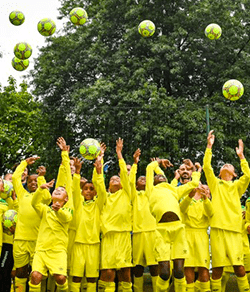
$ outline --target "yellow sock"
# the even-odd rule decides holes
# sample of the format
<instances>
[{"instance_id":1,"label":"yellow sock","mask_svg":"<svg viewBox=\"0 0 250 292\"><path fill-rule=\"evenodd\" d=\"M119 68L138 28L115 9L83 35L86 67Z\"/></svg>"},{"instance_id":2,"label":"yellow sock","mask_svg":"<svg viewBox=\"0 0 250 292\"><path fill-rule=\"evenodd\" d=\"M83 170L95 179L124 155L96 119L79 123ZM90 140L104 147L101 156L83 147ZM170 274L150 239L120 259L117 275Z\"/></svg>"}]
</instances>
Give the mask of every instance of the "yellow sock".
<instances>
[{"instance_id":1,"label":"yellow sock","mask_svg":"<svg viewBox=\"0 0 250 292\"><path fill-rule=\"evenodd\" d=\"M246 275L243 277L237 277L237 281L239 290L240 292L249 291L250 291L249 286L248 280Z\"/></svg>"},{"instance_id":2,"label":"yellow sock","mask_svg":"<svg viewBox=\"0 0 250 292\"><path fill-rule=\"evenodd\" d=\"M123 281L121 282L122 290L124 292L132 292L132 283L131 282L127 282Z\"/></svg>"},{"instance_id":3,"label":"yellow sock","mask_svg":"<svg viewBox=\"0 0 250 292\"><path fill-rule=\"evenodd\" d=\"M211 292L210 283L210 281L206 281L208 282L200 282L200 292Z\"/></svg>"},{"instance_id":4,"label":"yellow sock","mask_svg":"<svg viewBox=\"0 0 250 292\"><path fill-rule=\"evenodd\" d=\"M93 283L88 282L87 285L87 292L96 292L96 283L97 282ZM77 291L79 292L79 290Z\"/></svg>"},{"instance_id":5,"label":"yellow sock","mask_svg":"<svg viewBox=\"0 0 250 292\"><path fill-rule=\"evenodd\" d=\"M194 283L188 283L190 284L186 284L186 291L191 292L195 292L195 287Z\"/></svg>"},{"instance_id":6,"label":"yellow sock","mask_svg":"<svg viewBox=\"0 0 250 292\"><path fill-rule=\"evenodd\" d=\"M134 277L134 281L133 288L134 292L143 292L143 276L139 277Z\"/></svg>"},{"instance_id":7,"label":"yellow sock","mask_svg":"<svg viewBox=\"0 0 250 292\"><path fill-rule=\"evenodd\" d=\"M29 291L32 292L40 292L41 290L41 283L37 285L35 285L30 282L29 283Z\"/></svg>"},{"instance_id":8,"label":"yellow sock","mask_svg":"<svg viewBox=\"0 0 250 292\"><path fill-rule=\"evenodd\" d=\"M221 282L222 278L215 280L211 278L211 291L213 292L217 291L215 292L219 292L223 291L221 289Z\"/></svg>"},{"instance_id":9,"label":"yellow sock","mask_svg":"<svg viewBox=\"0 0 250 292\"><path fill-rule=\"evenodd\" d=\"M186 290L186 281L185 277L184 277L180 279L174 278L174 284L175 292L185 292Z\"/></svg>"},{"instance_id":10,"label":"yellow sock","mask_svg":"<svg viewBox=\"0 0 250 292\"><path fill-rule=\"evenodd\" d=\"M48 289L47 287L47 292L54 292L55 290L56 284L55 280L53 276L49 274L47 285Z\"/></svg>"},{"instance_id":11,"label":"yellow sock","mask_svg":"<svg viewBox=\"0 0 250 292\"><path fill-rule=\"evenodd\" d=\"M98 281L98 292L104 292L105 291L106 283L105 281L99 280Z\"/></svg>"},{"instance_id":12,"label":"yellow sock","mask_svg":"<svg viewBox=\"0 0 250 292\"><path fill-rule=\"evenodd\" d=\"M115 282L105 282L105 292L114 292L115 290Z\"/></svg>"},{"instance_id":13,"label":"yellow sock","mask_svg":"<svg viewBox=\"0 0 250 292\"><path fill-rule=\"evenodd\" d=\"M71 292L71 285L73 281L73 276L70 276L69 273L71 271L67 270L68 278L68 292Z\"/></svg>"},{"instance_id":14,"label":"yellow sock","mask_svg":"<svg viewBox=\"0 0 250 292\"><path fill-rule=\"evenodd\" d=\"M71 284L71 288L70 292L79 292L80 291L81 283L77 283L73 282Z\"/></svg>"},{"instance_id":15,"label":"yellow sock","mask_svg":"<svg viewBox=\"0 0 250 292\"><path fill-rule=\"evenodd\" d=\"M122 283L120 280L118 283L117 292L122 292Z\"/></svg>"},{"instance_id":16,"label":"yellow sock","mask_svg":"<svg viewBox=\"0 0 250 292\"><path fill-rule=\"evenodd\" d=\"M86 277L83 277L81 283L81 292L86 292L87 288L87 282ZM104 292L105 288L104 289L102 292Z\"/></svg>"},{"instance_id":17,"label":"yellow sock","mask_svg":"<svg viewBox=\"0 0 250 292\"><path fill-rule=\"evenodd\" d=\"M226 285L230 277L230 273L224 272L223 273L221 283L221 291L224 292L226 291Z\"/></svg>"},{"instance_id":18,"label":"yellow sock","mask_svg":"<svg viewBox=\"0 0 250 292\"><path fill-rule=\"evenodd\" d=\"M15 288L16 290L14 291L19 292L25 292L26 290L26 286L27 278L21 278L15 277Z\"/></svg>"},{"instance_id":19,"label":"yellow sock","mask_svg":"<svg viewBox=\"0 0 250 292\"><path fill-rule=\"evenodd\" d=\"M158 276L152 276L151 275L152 283L153 292L156 292L156 284Z\"/></svg>"},{"instance_id":20,"label":"yellow sock","mask_svg":"<svg viewBox=\"0 0 250 292\"><path fill-rule=\"evenodd\" d=\"M46 278L42 280L41 285L41 292L46 292Z\"/></svg>"},{"instance_id":21,"label":"yellow sock","mask_svg":"<svg viewBox=\"0 0 250 292\"><path fill-rule=\"evenodd\" d=\"M157 276L156 288L156 292L164 292L168 289L169 285L169 278L167 281L163 280L160 276Z\"/></svg>"},{"instance_id":22,"label":"yellow sock","mask_svg":"<svg viewBox=\"0 0 250 292\"><path fill-rule=\"evenodd\" d=\"M68 283L67 278L65 283L61 285L57 283L56 282L57 288L57 292L68 292Z\"/></svg>"},{"instance_id":23,"label":"yellow sock","mask_svg":"<svg viewBox=\"0 0 250 292\"><path fill-rule=\"evenodd\" d=\"M200 292L200 282L201 281L197 280L195 282L195 292Z\"/></svg>"}]
</instances>

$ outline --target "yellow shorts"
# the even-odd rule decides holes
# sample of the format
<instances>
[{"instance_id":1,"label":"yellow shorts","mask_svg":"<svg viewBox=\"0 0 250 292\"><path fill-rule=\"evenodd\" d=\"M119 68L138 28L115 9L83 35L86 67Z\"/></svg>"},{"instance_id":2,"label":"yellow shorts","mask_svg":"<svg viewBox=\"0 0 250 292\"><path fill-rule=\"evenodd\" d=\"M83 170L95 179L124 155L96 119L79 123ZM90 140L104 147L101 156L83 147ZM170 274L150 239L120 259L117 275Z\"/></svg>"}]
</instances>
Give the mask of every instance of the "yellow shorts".
<instances>
[{"instance_id":1,"label":"yellow shorts","mask_svg":"<svg viewBox=\"0 0 250 292\"><path fill-rule=\"evenodd\" d=\"M178 221L173 222L159 223L158 222L156 230L156 241L155 246L156 258L158 262L163 261L169 261L175 259L183 259L187 258L188 254L188 247L186 239L185 229L185 225Z\"/></svg>"},{"instance_id":2,"label":"yellow shorts","mask_svg":"<svg viewBox=\"0 0 250 292\"><path fill-rule=\"evenodd\" d=\"M234 266L243 265L243 248L242 237L241 233L214 228L211 228L210 237L211 248L212 258L212 268L217 267Z\"/></svg>"},{"instance_id":3,"label":"yellow shorts","mask_svg":"<svg viewBox=\"0 0 250 292\"><path fill-rule=\"evenodd\" d=\"M70 274L72 276L81 277L94 278L98 278L99 276L100 253L100 243L92 244L84 244L76 242L73 246L72 254L72 258Z\"/></svg>"},{"instance_id":4,"label":"yellow shorts","mask_svg":"<svg viewBox=\"0 0 250 292\"><path fill-rule=\"evenodd\" d=\"M68 240L67 257L67 268L69 269L72 267L70 266L72 261L71 258L73 247L75 240L76 230L72 229L69 229L68 232Z\"/></svg>"},{"instance_id":5,"label":"yellow shorts","mask_svg":"<svg viewBox=\"0 0 250 292\"><path fill-rule=\"evenodd\" d=\"M132 253L131 240L131 236L129 231L122 232L109 232L103 235L101 245L101 269L119 269L128 267L132 267Z\"/></svg>"},{"instance_id":6,"label":"yellow shorts","mask_svg":"<svg viewBox=\"0 0 250 292\"><path fill-rule=\"evenodd\" d=\"M13 247L13 252L14 264L16 268L20 268L28 264L31 266L33 261L36 243L36 241L15 240L14 240Z\"/></svg>"},{"instance_id":7,"label":"yellow shorts","mask_svg":"<svg viewBox=\"0 0 250 292\"><path fill-rule=\"evenodd\" d=\"M67 252L65 251L60 251L49 250L45 251L36 251L34 257L32 269L32 272L36 271L40 273L45 276L48 276L48 270L51 275L57 274L67 276Z\"/></svg>"},{"instance_id":8,"label":"yellow shorts","mask_svg":"<svg viewBox=\"0 0 250 292\"><path fill-rule=\"evenodd\" d=\"M205 229L186 228L186 237L188 244L188 248L189 252L188 256L185 260L185 262L184 266L187 267L204 267L208 269L209 269L210 262L209 245L209 239L206 228Z\"/></svg>"},{"instance_id":9,"label":"yellow shorts","mask_svg":"<svg viewBox=\"0 0 250 292\"><path fill-rule=\"evenodd\" d=\"M155 257L155 246L156 232L154 231L146 231L148 232L144 232L134 233L133 236L132 244L133 254L133 262L134 266L139 265L146 267L149 266L158 264Z\"/></svg>"}]
</instances>

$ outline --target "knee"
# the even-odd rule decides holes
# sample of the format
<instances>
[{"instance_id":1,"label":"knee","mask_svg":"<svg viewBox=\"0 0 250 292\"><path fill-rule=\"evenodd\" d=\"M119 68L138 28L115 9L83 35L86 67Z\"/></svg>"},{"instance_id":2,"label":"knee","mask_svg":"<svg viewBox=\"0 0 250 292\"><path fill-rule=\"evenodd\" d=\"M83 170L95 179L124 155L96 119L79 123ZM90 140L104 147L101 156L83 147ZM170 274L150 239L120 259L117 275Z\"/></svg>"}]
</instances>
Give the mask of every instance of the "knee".
<instances>
[{"instance_id":1,"label":"knee","mask_svg":"<svg viewBox=\"0 0 250 292\"><path fill-rule=\"evenodd\" d=\"M42 280L42 274L36 271L35 271L31 273L31 283L34 285L38 285Z\"/></svg>"},{"instance_id":2,"label":"knee","mask_svg":"<svg viewBox=\"0 0 250 292\"><path fill-rule=\"evenodd\" d=\"M28 270L28 266L23 266L25 267L17 268L16 271L16 277L21 278L28 278L29 273Z\"/></svg>"},{"instance_id":3,"label":"knee","mask_svg":"<svg viewBox=\"0 0 250 292\"><path fill-rule=\"evenodd\" d=\"M176 279L180 279L184 277L184 271L182 267L176 267L174 270L174 276Z\"/></svg>"},{"instance_id":4,"label":"knee","mask_svg":"<svg viewBox=\"0 0 250 292\"><path fill-rule=\"evenodd\" d=\"M208 269L204 268L205 269L200 269L199 272L199 281L202 282L208 282L210 278L209 271Z\"/></svg>"},{"instance_id":5,"label":"knee","mask_svg":"<svg viewBox=\"0 0 250 292\"><path fill-rule=\"evenodd\" d=\"M241 277L245 276L245 270L244 266L235 266L234 269L235 273L237 277Z\"/></svg>"},{"instance_id":6,"label":"knee","mask_svg":"<svg viewBox=\"0 0 250 292\"><path fill-rule=\"evenodd\" d=\"M110 269L106 269L108 270L102 270L101 273L101 280L107 282L114 282L115 278L115 271Z\"/></svg>"},{"instance_id":7,"label":"knee","mask_svg":"<svg viewBox=\"0 0 250 292\"><path fill-rule=\"evenodd\" d=\"M63 285L66 281L66 276L62 275L56 275L55 278L56 283L60 285Z\"/></svg>"}]
</instances>

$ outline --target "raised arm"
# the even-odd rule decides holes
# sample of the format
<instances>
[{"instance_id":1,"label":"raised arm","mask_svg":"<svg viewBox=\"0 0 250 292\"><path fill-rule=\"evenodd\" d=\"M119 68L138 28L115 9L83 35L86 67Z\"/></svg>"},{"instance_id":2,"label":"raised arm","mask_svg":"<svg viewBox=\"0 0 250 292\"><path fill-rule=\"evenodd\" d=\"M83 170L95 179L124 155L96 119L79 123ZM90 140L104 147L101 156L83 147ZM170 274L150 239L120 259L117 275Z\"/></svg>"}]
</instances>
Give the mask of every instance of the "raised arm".
<instances>
[{"instance_id":1,"label":"raised arm","mask_svg":"<svg viewBox=\"0 0 250 292\"><path fill-rule=\"evenodd\" d=\"M96 201L100 211L101 211L106 201L107 194L104 181L103 168L102 159L96 159L94 165L96 173L96 185L95 189L97 193L97 197Z\"/></svg>"},{"instance_id":2,"label":"raised arm","mask_svg":"<svg viewBox=\"0 0 250 292\"><path fill-rule=\"evenodd\" d=\"M37 182L38 186L39 187L44 184L46 184L45 176L46 172L46 168L43 166L39 166L37 170L36 171L38 174ZM45 203L43 204L49 205L51 202L51 196L50 192L44 192L44 197L43 195L42 203Z\"/></svg>"},{"instance_id":3,"label":"raised arm","mask_svg":"<svg viewBox=\"0 0 250 292\"><path fill-rule=\"evenodd\" d=\"M131 194L129 181L129 177L127 173L126 163L125 162L122 155L123 143L123 139L119 138L116 142L116 150L117 156L119 161L120 173L121 184L124 191L126 192L130 199L131 199Z\"/></svg>"},{"instance_id":4,"label":"raised arm","mask_svg":"<svg viewBox=\"0 0 250 292\"><path fill-rule=\"evenodd\" d=\"M105 143L101 143L101 148L99 156L95 159L99 161L100 161L102 165L103 165L104 161L104 154L106 150L106 146ZM95 188L96 188L97 180L97 174L96 169L94 166L92 177L92 181ZM103 166L102 167L102 170L101 171L103 175Z\"/></svg>"},{"instance_id":5,"label":"raised arm","mask_svg":"<svg viewBox=\"0 0 250 292\"><path fill-rule=\"evenodd\" d=\"M141 150L139 148L134 152L133 157L134 162L133 164L130 171L129 178L131 194L131 198L132 202L134 201L136 194L136 181L137 167L141 153Z\"/></svg>"}]
</instances>

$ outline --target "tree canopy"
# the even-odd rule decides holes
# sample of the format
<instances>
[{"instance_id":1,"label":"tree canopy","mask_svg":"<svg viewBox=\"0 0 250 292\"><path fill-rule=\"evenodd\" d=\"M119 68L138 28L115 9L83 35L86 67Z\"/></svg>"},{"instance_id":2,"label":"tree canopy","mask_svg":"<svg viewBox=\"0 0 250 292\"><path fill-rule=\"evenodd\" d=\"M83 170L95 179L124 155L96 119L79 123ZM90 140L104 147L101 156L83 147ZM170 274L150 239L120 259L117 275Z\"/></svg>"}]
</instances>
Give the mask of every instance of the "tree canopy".
<instances>
[{"instance_id":1,"label":"tree canopy","mask_svg":"<svg viewBox=\"0 0 250 292\"><path fill-rule=\"evenodd\" d=\"M34 90L34 95L43 103L42 112L48 119L50 141L47 141L47 149L44 153L48 160L54 157L55 139L59 136L64 136L71 147L72 154L77 154L80 141L89 136L107 144L107 159L113 158L115 150L115 141L119 136L124 139L124 157L130 163L134 151L139 147L142 151L140 168L143 173L150 157L159 156L169 158L177 167L185 157L201 163L206 145L206 131L205 106L209 105L211 129L215 130L216 139L213 164L216 169L223 163L228 162L234 164L239 171L239 163L235 150L240 137L246 144L246 155L249 159L249 135L250 121L249 117L250 49L249 45L250 19L249 11L250 1L213 0L207 1L170 0L164 1L160 0L144 1L129 0L83 1L61 0L60 16L67 18L70 10L76 7L83 7L89 15L89 20L84 26L76 27L68 20L60 37L50 37L35 61L35 67L30 77ZM225 99L222 94L222 86L228 79L239 79L245 87L245 93L241 99L233 102ZM143 38L138 32L138 23L148 18L156 24L155 34L149 38ZM222 36L217 40L210 40L204 36L205 27L211 23L218 23L222 28Z\"/></svg>"}]
</instances>

